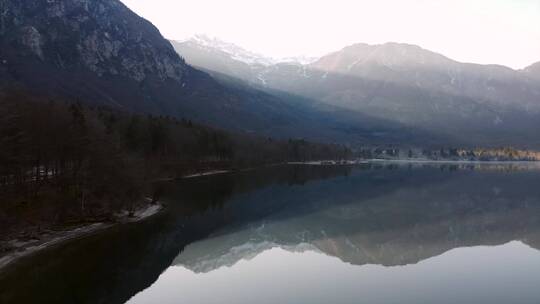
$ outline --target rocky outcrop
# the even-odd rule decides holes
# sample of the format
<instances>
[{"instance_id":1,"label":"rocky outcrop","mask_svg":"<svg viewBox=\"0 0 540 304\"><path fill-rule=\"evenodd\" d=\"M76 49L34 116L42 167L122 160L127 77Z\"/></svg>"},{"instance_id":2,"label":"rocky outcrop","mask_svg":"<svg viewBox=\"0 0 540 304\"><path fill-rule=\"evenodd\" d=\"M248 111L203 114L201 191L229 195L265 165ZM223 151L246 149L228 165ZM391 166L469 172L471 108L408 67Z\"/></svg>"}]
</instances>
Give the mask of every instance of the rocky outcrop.
<instances>
[{"instance_id":1,"label":"rocky outcrop","mask_svg":"<svg viewBox=\"0 0 540 304\"><path fill-rule=\"evenodd\" d=\"M0 7L0 30L3 34L2 42L24 52L16 54L1 54L10 58L15 56L19 59L38 59L63 69L86 69L100 76L109 75L120 75L140 82L150 77L163 81L170 79L180 82L187 70L186 66L167 41L163 40L159 32L153 25L134 14L118 0L47 0L25 1L2 0Z\"/></svg>"}]
</instances>

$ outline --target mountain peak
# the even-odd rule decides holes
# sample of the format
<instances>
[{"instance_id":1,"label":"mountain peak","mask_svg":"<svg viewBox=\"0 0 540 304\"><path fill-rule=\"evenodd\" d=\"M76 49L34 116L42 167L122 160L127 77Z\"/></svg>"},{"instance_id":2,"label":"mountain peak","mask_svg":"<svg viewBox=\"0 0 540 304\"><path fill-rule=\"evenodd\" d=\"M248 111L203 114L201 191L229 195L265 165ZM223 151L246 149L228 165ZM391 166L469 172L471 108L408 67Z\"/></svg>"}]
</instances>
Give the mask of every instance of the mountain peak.
<instances>
[{"instance_id":1,"label":"mountain peak","mask_svg":"<svg viewBox=\"0 0 540 304\"><path fill-rule=\"evenodd\" d=\"M319 58L305 55L291 56L276 58L263 55L246 49L233 43L225 41L219 38L210 36L206 34L196 34L190 38L183 40L179 40L173 41L179 44L189 44L189 46L208 52L220 52L226 55L232 59L238 61L251 65L257 65L270 66L280 63L300 65L307 65L315 62Z\"/></svg>"},{"instance_id":2,"label":"mountain peak","mask_svg":"<svg viewBox=\"0 0 540 304\"><path fill-rule=\"evenodd\" d=\"M389 41L391 42L387 42L380 44L371 44L365 43L359 42L361 43L355 43L344 48L341 50L350 49L363 49L367 48L372 49L376 48L389 49L409 49L424 50L424 49L417 45L406 43L395 42Z\"/></svg>"},{"instance_id":3,"label":"mountain peak","mask_svg":"<svg viewBox=\"0 0 540 304\"><path fill-rule=\"evenodd\" d=\"M348 46L339 51L335 52L323 57L312 66L315 68L330 71L349 71L361 66L372 65L385 66L392 69L413 66L423 65L432 67L444 65L455 62L444 56L422 48L416 45L410 44L391 42L382 44L372 45L364 43L359 43Z\"/></svg>"},{"instance_id":4,"label":"mountain peak","mask_svg":"<svg viewBox=\"0 0 540 304\"><path fill-rule=\"evenodd\" d=\"M192 37L183 41L176 41L179 43L186 43L206 51L217 51L222 52L230 56L232 59L243 62L247 64L257 64L267 66L274 64L275 60L271 58L248 50L233 43L228 42L221 39L204 34L197 34Z\"/></svg>"}]
</instances>

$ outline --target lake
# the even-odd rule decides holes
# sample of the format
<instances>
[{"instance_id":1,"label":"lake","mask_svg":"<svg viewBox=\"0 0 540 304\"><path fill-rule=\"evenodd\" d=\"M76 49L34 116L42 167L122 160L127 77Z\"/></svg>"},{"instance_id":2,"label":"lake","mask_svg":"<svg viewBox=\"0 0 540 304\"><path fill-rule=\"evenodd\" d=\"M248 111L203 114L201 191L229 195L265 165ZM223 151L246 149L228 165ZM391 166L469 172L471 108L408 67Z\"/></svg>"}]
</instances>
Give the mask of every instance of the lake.
<instances>
[{"instance_id":1,"label":"lake","mask_svg":"<svg viewBox=\"0 0 540 304\"><path fill-rule=\"evenodd\" d=\"M168 207L164 212L144 222L119 226L98 234L45 250L14 265L0 275L0 303L258 303L481 303L540 303L540 168L534 164L459 164L385 163L381 162L352 166L278 166L249 171L160 183L154 187Z\"/></svg>"}]
</instances>

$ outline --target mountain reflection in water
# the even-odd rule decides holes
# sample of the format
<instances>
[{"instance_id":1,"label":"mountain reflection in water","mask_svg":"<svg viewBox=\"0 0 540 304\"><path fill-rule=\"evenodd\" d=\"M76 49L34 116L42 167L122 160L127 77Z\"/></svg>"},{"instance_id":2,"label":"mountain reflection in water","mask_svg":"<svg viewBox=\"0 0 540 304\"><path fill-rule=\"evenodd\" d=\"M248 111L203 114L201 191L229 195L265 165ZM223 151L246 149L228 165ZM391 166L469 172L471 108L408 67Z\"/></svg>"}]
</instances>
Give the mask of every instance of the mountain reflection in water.
<instances>
[{"instance_id":1,"label":"mountain reflection in water","mask_svg":"<svg viewBox=\"0 0 540 304\"><path fill-rule=\"evenodd\" d=\"M529 286L540 278L540 171L533 165L417 165L373 164L353 167L283 166L247 172L196 179L158 185L164 201L168 203L167 211L147 223L120 228L48 251L25 261L0 278L0 285L8 288L0 291L0 300L23 303L83 303L123 303L130 299L134 303L252 303L258 291L261 297L255 302L304 303L357 303L361 300L373 303L431 303L439 296L437 303L456 303L451 298L469 302L502 303L520 292L522 296L516 303L540 303L540 291ZM491 284L507 294L507 298L481 289ZM496 275L504 273L503 268L519 282L519 286ZM293 281L299 289L294 293L280 284ZM473 278L485 280L478 284L471 284ZM332 300L327 297L337 294L343 295ZM459 293L461 297L448 297L452 293ZM327 301L314 301L315 296Z\"/></svg>"},{"instance_id":2,"label":"mountain reflection in water","mask_svg":"<svg viewBox=\"0 0 540 304\"><path fill-rule=\"evenodd\" d=\"M434 258L412 265L393 267L374 265L354 266L344 263L338 259L310 250L295 253L278 248L270 249L248 261L241 261L233 267L223 267L204 274L197 274L183 267L169 267L154 285L131 299L129 304L154 303L240 303L313 303L368 303L372 304L393 303L409 304L426 303L448 304L461 303L489 304L496 303L530 304L537 303L540 298L537 285L540 278L540 257L537 251L519 242L512 242L505 245L494 247L478 247L454 249Z\"/></svg>"},{"instance_id":3,"label":"mountain reflection in water","mask_svg":"<svg viewBox=\"0 0 540 304\"><path fill-rule=\"evenodd\" d=\"M434 172L432 168L422 169L379 171L354 171L350 176L315 182L303 187L291 187L284 192L268 190L250 194L245 199L255 202L265 201L269 198L275 201L289 201L288 207L245 225L219 230L211 237L191 245L175 259L175 264L182 265L196 272L207 272L222 266L231 266L239 260L252 257L273 247L279 247L292 251L301 251L307 248L318 251L355 265L374 264L389 266L412 264L443 253L453 248L483 245L500 245L517 239L532 247L540 249L540 192L537 186L540 175L535 171L516 172L501 170Z\"/></svg>"}]
</instances>

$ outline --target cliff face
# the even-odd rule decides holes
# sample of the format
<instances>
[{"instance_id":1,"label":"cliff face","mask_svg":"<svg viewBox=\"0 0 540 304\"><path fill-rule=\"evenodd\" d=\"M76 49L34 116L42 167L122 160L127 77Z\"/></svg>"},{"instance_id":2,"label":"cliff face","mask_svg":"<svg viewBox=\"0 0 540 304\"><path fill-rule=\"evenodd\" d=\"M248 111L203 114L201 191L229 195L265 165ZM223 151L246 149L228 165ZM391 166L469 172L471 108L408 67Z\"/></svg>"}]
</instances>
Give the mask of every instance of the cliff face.
<instances>
[{"instance_id":1,"label":"cliff face","mask_svg":"<svg viewBox=\"0 0 540 304\"><path fill-rule=\"evenodd\" d=\"M20 61L38 61L65 70L88 70L100 77L113 75L122 76L140 82L150 78L155 78L163 81L167 79L181 81L186 71L186 66L167 41L163 40L159 32L153 25L137 16L120 2L115 0L0 0L0 29L2 44L8 48L0 52L5 64L16 64Z\"/></svg>"},{"instance_id":2,"label":"cliff face","mask_svg":"<svg viewBox=\"0 0 540 304\"><path fill-rule=\"evenodd\" d=\"M193 115L194 109L183 105L188 96L209 86L216 86L210 77L189 67L152 24L135 14L118 0L0 0L0 92L13 89L54 99L106 105L128 111L179 116Z\"/></svg>"}]
</instances>

